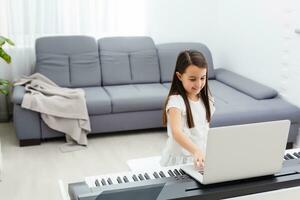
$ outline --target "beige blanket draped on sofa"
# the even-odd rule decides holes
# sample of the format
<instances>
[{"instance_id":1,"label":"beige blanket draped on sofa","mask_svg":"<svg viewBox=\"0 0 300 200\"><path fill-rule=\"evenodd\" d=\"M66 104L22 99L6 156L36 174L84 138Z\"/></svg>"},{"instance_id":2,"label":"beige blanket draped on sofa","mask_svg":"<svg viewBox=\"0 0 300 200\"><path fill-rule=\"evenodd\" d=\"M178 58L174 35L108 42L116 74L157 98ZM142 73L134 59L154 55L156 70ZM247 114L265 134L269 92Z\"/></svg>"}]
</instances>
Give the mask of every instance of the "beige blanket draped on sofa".
<instances>
[{"instance_id":1,"label":"beige blanket draped on sofa","mask_svg":"<svg viewBox=\"0 0 300 200\"><path fill-rule=\"evenodd\" d=\"M81 145L87 145L87 135L91 130L88 113L86 105L85 94L83 89L78 89L62 88L46 77L39 73L35 73L30 76L24 77L17 81L14 85L25 85L25 94L21 106L24 108L32 110L41 113L42 120L52 129L65 133L67 142L73 141Z\"/></svg>"}]
</instances>

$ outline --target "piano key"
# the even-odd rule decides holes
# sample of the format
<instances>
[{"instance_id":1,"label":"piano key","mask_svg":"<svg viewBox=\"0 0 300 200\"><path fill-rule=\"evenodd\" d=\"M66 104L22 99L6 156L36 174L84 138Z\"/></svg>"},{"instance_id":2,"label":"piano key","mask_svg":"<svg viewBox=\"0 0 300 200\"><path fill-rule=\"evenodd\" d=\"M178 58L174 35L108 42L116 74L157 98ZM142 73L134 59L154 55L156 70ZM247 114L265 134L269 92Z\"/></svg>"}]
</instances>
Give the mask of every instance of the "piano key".
<instances>
[{"instance_id":1,"label":"piano key","mask_svg":"<svg viewBox=\"0 0 300 200\"><path fill-rule=\"evenodd\" d=\"M142 174L139 174L138 176L141 181L145 180L145 179Z\"/></svg>"},{"instance_id":2,"label":"piano key","mask_svg":"<svg viewBox=\"0 0 300 200\"><path fill-rule=\"evenodd\" d=\"M144 176L146 179L146 180L150 180L151 179L149 175L147 174L149 173L145 173Z\"/></svg>"},{"instance_id":3,"label":"piano key","mask_svg":"<svg viewBox=\"0 0 300 200\"><path fill-rule=\"evenodd\" d=\"M177 169L174 169L173 171L176 176L177 176L181 175Z\"/></svg>"},{"instance_id":4,"label":"piano key","mask_svg":"<svg viewBox=\"0 0 300 200\"><path fill-rule=\"evenodd\" d=\"M286 156L290 159L294 159L294 158L291 154L287 153Z\"/></svg>"},{"instance_id":5,"label":"piano key","mask_svg":"<svg viewBox=\"0 0 300 200\"><path fill-rule=\"evenodd\" d=\"M138 179L136 175L134 174L132 177L134 181L138 181Z\"/></svg>"},{"instance_id":6,"label":"piano key","mask_svg":"<svg viewBox=\"0 0 300 200\"><path fill-rule=\"evenodd\" d=\"M168 170L168 174L173 177L174 176L176 175L171 171L173 170Z\"/></svg>"},{"instance_id":7,"label":"piano key","mask_svg":"<svg viewBox=\"0 0 300 200\"><path fill-rule=\"evenodd\" d=\"M289 158L285 155L284 154L284 159L287 160L289 160Z\"/></svg>"},{"instance_id":8,"label":"piano key","mask_svg":"<svg viewBox=\"0 0 300 200\"><path fill-rule=\"evenodd\" d=\"M160 178L157 172L154 172L153 175L156 179L159 178Z\"/></svg>"},{"instance_id":9,"label":"piano key","mask_svg":"<svg viewBox=\"0 0 300 200\"><path fill-rule=\"evenodd\" d=\"M111 174L89 177L85 178L86 182L89 187L97 187L107 185L119 184L129 182L134 182L142 180L148 180L175 176L179 176L185 172L180 172L180 166L172 166L170 167L164 167L159 169L155 171L151 171L135 172L127 172Z\"/></svg>"},{"instance_id":10,"label":"piano key","mask_svg":"<svg viewBox=\"0 0 300 200\"><path fill-rule=\"evenodd\" d=\"M123 179L125 183L129 182L128 178L126 177L128 176L123 176Z\"/></svg>"},{"instance_id":11,"label":"piano key","mask_svg":"<svg viewBox=\"0 0 300 200\"><path fill-rule=\"evenodd\" d=\"M155 172L151 170L151 172L149 169L148 171L144 171L140 173L143 174L143 177L148 180L150 180L153 179L151 180L156 179L153 174Z\"/></svg>"},{"instance_id":12,"label":"piano key","mask_svg":"<svg viewBox=\"0 0 300 200\"><path fill-rule=\"evenodd\" d=\"M86 176L85 181L89 187L95 187L93 186L94 184L94 182L93 184L91 179L93 177L87 177Z\"/></svg>"},{"instance_id":13,"label":"piano key","mask_svg":"<svg viewBox=\"0 0 300 200\"><path fill-rule=\"evenodd\" d=\"M97 178L100 184L100 187L106 185L110 184L107 182L107 178L108 179L110 175L108 173L107 175L103 175L95 176L93 177L96 182L96 180Z\"/></svg>"},{"instance_id":14,"label":"piano key","mask_svg":"<svg viewBox=\"0 0 300 200\"><path fill-rule=\"evenodd\" d=\"M300 155L296 152L295 152L292 154L298 158L300 158Z\"/></svg>"},{"instance_id":15,"label":"piano key","mask_svg":"<svg viewBox=\"0 0 300 200\"><path fill-rule=\"evenodd\" d=\"M108 178L107 181L109 185L112 185L113 183L111 178Z\"/></svg>"},{"instance_id":16,"label":"piano key","mask_svg":"<svg viewBox=\"0 0 300 200\"><path fill-rule=\"evenodd\" d=\"M135 181L133 178L134 173L130 173L126 175L127 178L130 183L132 182L136 182Z\"/></svg>"},{"instance_id":17,"label":"piano key","mask_svg":"<svg viewBox=\"0 0 300 200\"><path fill-rule=\"evenodd\" d=\"M100 185L99 180L97 178L95 181L95 184L98 188Z\"/></svg>"},{"instance_id":18,"label":"piano key","mask_svg":"<svg viewBox=\"0 0 300 200\"><path fill-rule=\"evenodd\" d=\"M163 171L160 171L159 174L161 177L161 178L165 178L166 176Z\"/></svg>"},{"instance_id":19,"label":"piano key","mask_svg":"<svg viewBox=\"0 0 300 200\"><path fill-rule=\"evenodd\" d=\"M119 184L122 183L123 183L121 178L120 177L119 175L117 178L117 180Z\"/></svg>"},{"instance_id":20,"label":"piano key","mask_svg":"<svg viewBox=\"0 0 300 200\"><path fill-rule=\"evenodd\" d=\"M102 178L101 181L102 186L108 185L107 184L104 178Z\"/></svg>"},{"instance_id":21,"label":"piano key","mask_svg":"<svg viewBox=\"0 0 300 200\"><path fill-rule=\"evenodd\" d=\"M164 167L159 169L159 174L161 178L165 178L170 177L169 173L168 172L169 169L170 171L171 167Z\"/></svg>"},{"instance_id":22,"label":"piano key","mask_svg":"<svg viewBox=\"0 0 300 200\"><path fill-rule=\"evenodd\" d=\"M179 169L179 172L183 175L187 174L181 169Z\"/></svg>"},{"instance_id":23,"label":"piano key","mask_svg":"<svg viewBox=\"0 0 300 200\"><path fill-rule=\"evenodd\" d=\"M90 186L95 187L97 187L95 183L96 183L96 181L97 177L95 176L94 176L90 178L92 185Z\"/></svg>"},{"instance_id":24,"label":"piano key","mask_svg":"<svg viewBox=\"0 0 300 200\"><path fill-rule=\"evenodd\" d=\"M289 149L285 151L285 156L287 153L294 154L292 153L296 152L298 153L300 150L300 148L296 148L294 149Z\"/></svg>"},{"instance_id":25,"label":"piano key","mask_svg":"<svg viewBox=\"0 0 300 200\"><path fill-rule=\"evenodd\" d=\"M118 177L121 177L123 175L120 173L116 174L113 174L109 175L109 178L111 178L112 184L120 184L118 180Z\"/></svg>"},{"instance_id":26,"label":"piano key","mask_svg":"<svg viewBox=\"0 0 300 200\"><path fill-rule=\"evenodd\" d=\"M137 178L136 175L134 176L132 173L132 176L130 176L131 180L130 178L130 182L135 182L139 180ZM132 178L135 177L136 177L136 179Z\"/></svg>"},{"instance_id":27,"label":"piano key","mask_svg":"<svg viewBox=\"0 0 300 200\"><path fill-rule=\"evenodd\" d=\"M287 156L283 158L286 159L286 157L289 159L299 159L297 156L297 154L300 156L298 153L300 149L300 148L295 148L297 149L289 149L285 151L285 156Z\"/></svg>"},{"instance_id":28,"label":"piano key","mask_svg":"<svg viewBox=\"0 0 300 200\"><path fill-rule=\"evenodd\" d=\"M293 154L295 153L290 153L290 154L293 158L294 159L298 159L298 157Z\"/></svg>"}]
</instances>

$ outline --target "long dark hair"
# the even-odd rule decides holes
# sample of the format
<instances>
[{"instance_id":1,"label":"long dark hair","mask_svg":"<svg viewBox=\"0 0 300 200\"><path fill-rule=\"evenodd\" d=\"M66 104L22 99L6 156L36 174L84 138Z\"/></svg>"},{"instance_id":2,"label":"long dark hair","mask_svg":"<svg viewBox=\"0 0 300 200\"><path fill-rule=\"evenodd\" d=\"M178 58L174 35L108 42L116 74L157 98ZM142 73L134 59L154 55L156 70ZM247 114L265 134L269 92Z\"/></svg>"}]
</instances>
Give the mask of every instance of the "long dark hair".
<instances>
[{"instance_id":1,"label":"long dark hair","mask_svg":"<svg viewBox=\"0 0 300 200\"><path fill-rule=\"evenodd\" d=\"M167 122L167 118L166 107L170 96L173 95L181 95L185 103L187 114L187 118L188 126L189 128L193 128L195 126L190 106L186 92L183 86L181 81L179 79L176 74L176 72L183 74L188 66L193 65L194 65L200 68L204 68L207 69L206 72L206 83L198 95L199 98L201 98L204 104L206 111L206 118L209 123L211 120L211 111L209 101L209 94L210 96L208 85L208 68L206 60L202 53L198 51L194 50L186 50L181 52L180 52L177 58L176 64L173 76L173 78L169 93L165 102L163 112L163 126L166 126Z\"/></svg>"}]
</instances>

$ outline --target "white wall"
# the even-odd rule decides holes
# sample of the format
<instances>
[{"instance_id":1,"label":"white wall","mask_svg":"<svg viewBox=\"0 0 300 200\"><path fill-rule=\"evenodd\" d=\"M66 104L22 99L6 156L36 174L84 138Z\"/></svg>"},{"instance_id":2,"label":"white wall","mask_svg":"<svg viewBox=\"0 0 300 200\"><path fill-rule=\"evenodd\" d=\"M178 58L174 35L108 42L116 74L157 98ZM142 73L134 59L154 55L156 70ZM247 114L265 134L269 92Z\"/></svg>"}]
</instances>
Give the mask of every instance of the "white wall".
<instances>
[{"instance_id":1,"label":"white wall","mask_svg":"<svg viewBox=\"0 0 300 200\"><path fill-rule=\"evenodd\" d=\"M216 42L215 37L217 26L217 14L216 16L217 8L217 0L171 0L148 0L146 5L147 9L147 33L154 39L155 43L176 42L202 42L209 46L212 50L214 47Z\"/></svg>"},{"instance_id":2,"label":"white wall","mask_svg":"<svg viewBox=\"0 0 300 200\"><path fill-rule=\"evenodd\" d=\"M156 43L173 42L184 42L193 41L205 43L210 49L213 56L215 67L223 67L245 76L276 89L284 98L300 107L300 87L297 87L298 77L300 78L300 34L295 34L294 29L298 26L300 29L300 20L295 20L300 18L300 1L294 0L227 0L214 0L210 1L206 0L175 0L171 1L163 0L146 0L147 14L147 31Z\"/></svg>"},{"instance_id":3,"label":"white wall","mask_svg":"<svg viewBox=\"0 0 300 200\"><path fill-rule=\"evenodd\" d=\"M300 25L299 21L300 17L300 2L295 0L253 0L249 1L229 0L219 0L218 5L218 25L219 29L218 42L218 47L215 53L215 65L224 67L262 83L277 89L284 98L300 107L300 89L298 81L300 77L300 35L295 33L295 28Z\"/></svg>"}]
</instances>

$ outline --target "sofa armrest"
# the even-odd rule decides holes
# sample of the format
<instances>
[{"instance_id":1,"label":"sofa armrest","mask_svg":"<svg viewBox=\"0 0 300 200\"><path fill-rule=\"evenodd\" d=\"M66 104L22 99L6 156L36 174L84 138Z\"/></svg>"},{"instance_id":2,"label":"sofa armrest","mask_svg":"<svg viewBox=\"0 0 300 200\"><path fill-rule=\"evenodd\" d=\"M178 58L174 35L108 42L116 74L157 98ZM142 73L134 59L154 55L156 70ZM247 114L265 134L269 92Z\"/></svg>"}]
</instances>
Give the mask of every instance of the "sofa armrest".
<instances>
[{"instance_id":1,"label":"sofa armrest","mask_svg":"<svg viewBox=\"0 0 300 200\"><path fill-rule=\"evenodd\" d=\"M18 85L14 87L12 97L12 102L15 104L20 104L18 105L22 104L23 97L25 93L25 87L20 85Z\"/></svg>"},{"instance_id":2,"label":"sofa armrest","mask_svg":"<svg viewBox=\"0 0 300 200\"><path fill-rule=\"evenodd\" d=\"M238 74L232 72L221 68L215 70L216 77L216 81L217 80L229 86L234 88L239 91L252 97L258 100L267 99L275 97L278 95L277 91L269 87L242 76Z\"/></svg>"}]
</instances>

